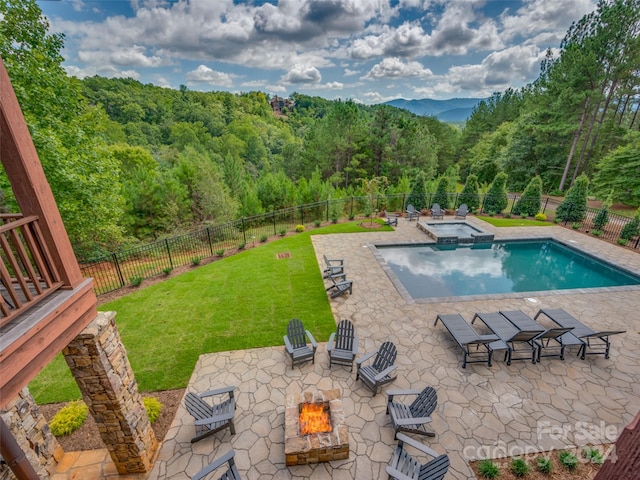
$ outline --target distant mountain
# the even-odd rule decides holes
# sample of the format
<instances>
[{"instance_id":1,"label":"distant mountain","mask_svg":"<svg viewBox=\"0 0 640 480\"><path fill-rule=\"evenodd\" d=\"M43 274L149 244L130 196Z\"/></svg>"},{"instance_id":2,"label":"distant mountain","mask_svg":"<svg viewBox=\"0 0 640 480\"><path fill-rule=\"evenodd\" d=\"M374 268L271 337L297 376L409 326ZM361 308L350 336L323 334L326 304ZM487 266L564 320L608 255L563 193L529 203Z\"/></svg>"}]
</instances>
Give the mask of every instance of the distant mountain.
<instances>
[{"instance_id":1,"label":"distant mountain","mask_svg":"<svg viewBox=\"0 0 640 480\"><path fill-rule=\"evenodd\" d=\"M396 99L383 103L389 105L399 108L405 109L417 115L426 116L434 116L440 120L446 122L463 122L467 120L471 114L473 107L484 99L482 98L454 98L446 100L422 99L414 100Z\"/></svg>"}]
</instances>

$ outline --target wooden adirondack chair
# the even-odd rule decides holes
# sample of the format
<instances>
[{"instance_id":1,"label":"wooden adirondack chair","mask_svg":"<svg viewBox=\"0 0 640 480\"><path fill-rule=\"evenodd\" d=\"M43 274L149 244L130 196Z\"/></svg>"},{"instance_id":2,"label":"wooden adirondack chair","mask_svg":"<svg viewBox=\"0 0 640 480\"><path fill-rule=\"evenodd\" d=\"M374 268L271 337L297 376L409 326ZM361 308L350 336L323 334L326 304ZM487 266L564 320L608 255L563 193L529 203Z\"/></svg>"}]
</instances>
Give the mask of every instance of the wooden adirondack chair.
<instances>
[{"instance_id":1,"label":"wooden adirondack chair","mask_svg":"<svg viewBox=\"0 0 640 480\"><path fill-rule=\"evenodd\" d=\"M398 367L394 364L397 354L396 346L391 342L387 341L382 344L379 350L372 351L356 361L357 367L357 373L356 380L360 379L366 387L372 391L375 397L378 387L382 386L393 381L396 377L390 374ZM375 356L375 359L371 365L364 365L362 364Z\"/></svg>"},{"instance_id":2,"label":"wooden adirondack chair","mask_svg":"<svg viewBox=\"0 0 640 480\"><path fill-rule=\"evenodd\" d=\"M358 338L355 334L355 330L351 321L344 319L338 324L337 331L332 333L330 336L327 348L329 356L330 367L334 364L349 365L352 372L353 363L358 350Z\"/></svg>"}]
</instances>

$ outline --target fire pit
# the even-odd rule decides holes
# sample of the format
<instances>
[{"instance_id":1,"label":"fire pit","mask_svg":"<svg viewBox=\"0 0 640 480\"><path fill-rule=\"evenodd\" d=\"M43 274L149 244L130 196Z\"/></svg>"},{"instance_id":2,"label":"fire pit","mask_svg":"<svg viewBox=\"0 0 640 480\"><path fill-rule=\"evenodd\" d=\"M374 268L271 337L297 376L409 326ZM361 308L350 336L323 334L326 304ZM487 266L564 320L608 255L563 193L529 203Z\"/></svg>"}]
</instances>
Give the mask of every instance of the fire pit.
<instances>
[{"instance_id":1,"label":"fire pit","mask_svg":"<svg viewBox=\"0 0 640 480\"><path fill-rule=\"evenodd\" d=\"M300 393L287 395L285 402L285 453L287 466L308 464L349 458L348 430L344 420L343 405L339 389L332 390L307 391Z\"/></svg>"}]
</instances>

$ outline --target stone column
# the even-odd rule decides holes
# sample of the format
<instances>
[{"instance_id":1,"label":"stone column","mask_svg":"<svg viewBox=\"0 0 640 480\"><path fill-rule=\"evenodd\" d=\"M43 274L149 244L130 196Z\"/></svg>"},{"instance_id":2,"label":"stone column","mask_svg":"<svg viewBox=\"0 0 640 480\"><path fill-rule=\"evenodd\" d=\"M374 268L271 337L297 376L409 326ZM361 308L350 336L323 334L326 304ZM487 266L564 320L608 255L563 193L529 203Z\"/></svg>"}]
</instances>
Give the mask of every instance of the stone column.
<instances>
[{"instance_id":1,"label":"stone column","mask_svg":"<svg viewBox=\"0 0 640 480\"><path fill-rule=\"evenodd\" d=\"M97 317L62 352L80 388L85 402L97 425L103 441L108 449L119 474L145 473L150 471L158 451L158 443L149 421L129 362L115 323L115 312L99 312Z\"/></svg>"},{"instance_id":2,"label":"stone column","mask_svg":"<svg viewBox=\"0 0 640 480\"><path fill-rule=\"evenodd\" d=\"M22 450L40 478L47 479L54 473L57 463L62 457L64 453L56 438L52 435L46 420L39 410L34 398L25 386L19 394L0 411L0 415L8 427ZM0 466L0 480L16 478L6 464L2 462Z\"/></svg>"}]
</instances>

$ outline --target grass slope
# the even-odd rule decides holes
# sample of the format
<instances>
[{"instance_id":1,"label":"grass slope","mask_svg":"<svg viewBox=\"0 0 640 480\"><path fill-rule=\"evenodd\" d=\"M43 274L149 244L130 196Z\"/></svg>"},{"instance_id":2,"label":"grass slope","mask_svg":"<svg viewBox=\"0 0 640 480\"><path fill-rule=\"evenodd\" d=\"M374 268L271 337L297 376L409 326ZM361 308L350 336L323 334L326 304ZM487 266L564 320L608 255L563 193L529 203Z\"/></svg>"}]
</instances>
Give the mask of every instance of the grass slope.
<instances>
[{"instance_id":1,"label":"grass slope","mask_svg":"<svg viewBox=\"0 0 640 480\"><path fill-rule=\"evenodd\" d=\"M209 264L145 288L101 306L99 311L116 311L117 326L141 391L158 391L185 387L199 356L203 353L282 345L287 323L294 317L300 318L318 341L327 341L331 332L335 330L335 323L310 238L310 234L365 232L357 223L345 223L322 228L281 239ZM80 398L80 392L62 356L58 355L28 386L38 404L60 402ZM276 254L288 252L291 258L278 259ZM392 230L389 226L381 230Z\"/></svg>"}]
</instances>

